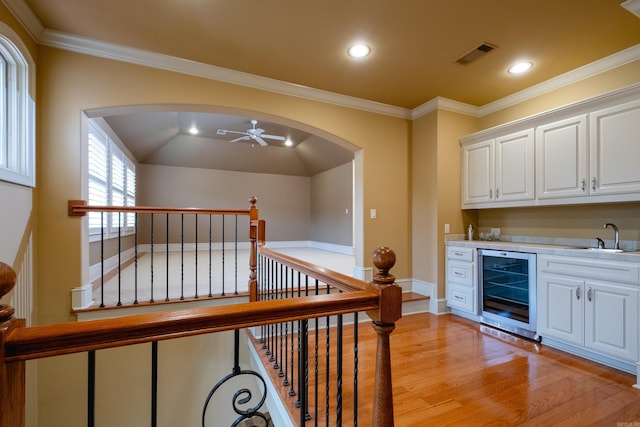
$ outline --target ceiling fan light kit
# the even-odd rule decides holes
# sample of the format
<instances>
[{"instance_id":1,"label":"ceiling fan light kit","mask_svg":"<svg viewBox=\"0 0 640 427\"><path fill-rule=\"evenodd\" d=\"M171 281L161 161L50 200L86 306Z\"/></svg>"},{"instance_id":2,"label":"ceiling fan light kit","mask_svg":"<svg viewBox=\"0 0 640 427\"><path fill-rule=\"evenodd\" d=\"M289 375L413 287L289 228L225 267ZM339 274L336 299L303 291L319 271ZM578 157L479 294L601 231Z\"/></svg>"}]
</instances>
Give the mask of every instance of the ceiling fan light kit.
<instances>
[{"instance_id":1,"label":"ceiling fan light kit","mask_svg":"<svg viewBox=\"0 0 640 427\"><path fill-rule=\"evenodd\" d=\"M284 141L285 137L284 136L264 134L264 129L258 128L256 126L258 122L255 120L251 120L252 127L245 132L222 129L218 129L217 132L218 135L226 135L227 133L231 133L244 135L229 141L230 142L246 141L253 140L257 142L261 146L267 146L268 144L264 139L271 139L275 140Z\"/></svg>"}]
</instances>

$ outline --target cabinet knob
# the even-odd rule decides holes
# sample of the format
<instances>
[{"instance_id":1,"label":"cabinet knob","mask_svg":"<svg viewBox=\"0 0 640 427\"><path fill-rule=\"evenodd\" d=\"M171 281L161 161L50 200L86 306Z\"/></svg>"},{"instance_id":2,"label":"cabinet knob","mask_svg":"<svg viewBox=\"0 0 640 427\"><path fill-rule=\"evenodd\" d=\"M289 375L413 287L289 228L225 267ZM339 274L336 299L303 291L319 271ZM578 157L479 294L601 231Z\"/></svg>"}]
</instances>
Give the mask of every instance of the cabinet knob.
<instances>
[{"instance_id":1,"label":"cabinet knob","mask_svg":"<svg viewBox=\"0 0 640 427\"><path fill-rule=\"evenodd\" d=\"M591 181L591 187L594 192L596 190L596 186L597 182L595 177L593 177Z\"/></svg>"},{"instance_id":2,"label":"cabinet knob","mask_svg":"<svg viewBox=\"0 0 640 427\"><path fill-rule=\"evenodd\" d=\"M584 177L581 181L581 190L583 193L586 189L586 181Z\"/></svg>"},{"instance_id":3,"label":"cabinet knob","mask_svg":"<svg viewBox=\"0 0 640 427\"><path fill-rule=\"evenodd\" d=\"M581 287L579 286L577 286L576 291L576 296L577 300L580 300L581 296Z\"/></svg>"},{"instance_id":4,"label":"cabinet knob","mask_svg":"<svg viewBox=\"0 0 640 427\"><path fill-rule=\"evenodd\" d=\"M492 199L493 199L493 189L490 189L489 194L489 198Z\"/></svg>"},{"instance_id":5,"label":"cabinet knob","mask_svg":"<svg viewBox=\"0 0 640 427\"><path fill-rule=\"evenodd\" d=\"M500 198L499 197L499 188L496 188L496 199Z\"/></svg>"},{"instance_id":6,"label":"cabinet knob","mask_svg":"<svg viewBox=\"0 0 640 427\"><path fill-rule=\"evenodd\" d=\"M593 294L592 293L592 288L589 288L588 292L587 293L587 297L590 302L592 301Z\"/></svg>"}]
</instances>

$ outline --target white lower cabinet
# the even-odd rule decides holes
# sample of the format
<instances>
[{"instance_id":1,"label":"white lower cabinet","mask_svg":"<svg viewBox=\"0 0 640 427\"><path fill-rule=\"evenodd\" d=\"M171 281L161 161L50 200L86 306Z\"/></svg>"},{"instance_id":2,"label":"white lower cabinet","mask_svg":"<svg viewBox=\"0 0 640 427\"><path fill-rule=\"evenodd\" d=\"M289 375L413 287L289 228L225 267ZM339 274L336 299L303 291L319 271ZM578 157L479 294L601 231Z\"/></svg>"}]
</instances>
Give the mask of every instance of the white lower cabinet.
<instances>
[{"instance_id":1,"label":"white lower cabinet","mask_svg":"<svg viewBox=\"0 0 640 427\"><path fill-rule=\"evenodd\" d=\"M574 345L605 356L632 363L638 362L639 352L638 323L639 319L638 312L640 296L640 287L638 281L638 265L634 263L541 255L538 259L538 299L537 304L538 334L543 338L550 338ZM620 282L612 282L601 277L613 277L622 278Z\"/></svg>"},{"instance_id":2,"label":"white lower cabinet","mask_svg":"<svg viewBox=\"0 0 640 427\"><path fill-rule=\"evenodd\" d=\"M446 272L446 293L447 305L451 308L459 310L475 315L478 313L477 292L477 277L475 260L476 254L475 248L463 247L451 247L447 247Z\"/></svg>"}]
</instances>

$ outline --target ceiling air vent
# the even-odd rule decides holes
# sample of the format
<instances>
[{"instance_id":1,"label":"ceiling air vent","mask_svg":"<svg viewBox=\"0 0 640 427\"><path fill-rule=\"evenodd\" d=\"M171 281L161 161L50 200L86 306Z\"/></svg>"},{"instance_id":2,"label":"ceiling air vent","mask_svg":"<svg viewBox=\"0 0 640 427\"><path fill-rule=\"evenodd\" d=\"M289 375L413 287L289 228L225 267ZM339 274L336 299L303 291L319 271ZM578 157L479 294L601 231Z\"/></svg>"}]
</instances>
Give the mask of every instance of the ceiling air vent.
<instances>
[{"instance_id":1,"label":"ceiling air vent","mask_svg":"<svg viewBox=\"0 0 640 427\"><path fill-rule=\"evenodd\" d=\"M497 46L490 44L485 42L479 46L470 51L455 61L460 64L465 65L485 55L497 47Z\"/></svg>"}]
</instances>

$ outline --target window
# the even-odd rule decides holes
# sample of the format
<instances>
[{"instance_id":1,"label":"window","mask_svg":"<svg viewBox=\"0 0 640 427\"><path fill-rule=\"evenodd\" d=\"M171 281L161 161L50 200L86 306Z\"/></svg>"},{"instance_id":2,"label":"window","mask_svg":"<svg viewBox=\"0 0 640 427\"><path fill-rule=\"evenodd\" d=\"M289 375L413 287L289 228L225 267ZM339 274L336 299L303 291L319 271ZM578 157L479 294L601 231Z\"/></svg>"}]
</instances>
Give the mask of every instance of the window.
<instances>
[{"instance_id":1,"label":"window","mask_svg":"<svg viewBox=\"0 0 640 427\"><path fill-rule=\"evenodd\" d=\"M135 206L136 188L136 180L135 165L118 146L94 120L90 120L87 134L88 148L88 204L100 206ZM89 213L89 234L98 237L103 231L106 238L115 236L119 231L123 234L134 232L135 223L135 214L111 214Z\"/></svg>"},{"instance_id":2,"label":"window","mask_svg":"<svg viewBox=\"0 0 640 427\"><path fill-rule=\"evenodd\" d=\"M35 186L35 140L34 136L35 114L35 104L30 94L30 90L32 70L18 47L8 36L20 43L20 39L7 27L3 25L0 28L0 180L31 186ZM26 52L26 47L21 50Z\"/></svg>"}]
</instances>

